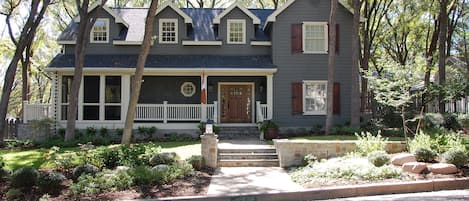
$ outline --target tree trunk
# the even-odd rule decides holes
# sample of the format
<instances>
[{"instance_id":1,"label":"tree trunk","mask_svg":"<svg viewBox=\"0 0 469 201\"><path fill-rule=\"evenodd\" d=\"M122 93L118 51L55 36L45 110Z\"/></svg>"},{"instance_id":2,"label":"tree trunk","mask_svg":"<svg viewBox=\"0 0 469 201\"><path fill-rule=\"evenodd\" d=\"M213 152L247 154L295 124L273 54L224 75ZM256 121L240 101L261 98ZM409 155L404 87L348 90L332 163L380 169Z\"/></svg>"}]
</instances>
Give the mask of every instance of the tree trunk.
<instances>
[{"instance_id":1,"label":"tree trunk","mask_svg":"<svg viewBox=\"0 0 469 201\"><path fill-rule=\"evenodd\" d=\"M42 6L38 14L38 10L40 1L31 1L31 7L30 14L21 32L19 39L16 44L16 47L14 55L6 71L4 81L0 103L0 145L2 145L5 131L6 125L5 119L8 111L8 105L18 65L18 64L27 45L28 44L32 43L36 31L50 3L50 0L42 0Z\"/></svg>"},{"instance_id":2,"label":"tree trunk","mask_svg":"<svg viewBox=\"0 0 469 201\"><path fill-rule=\"evenodd\" d=\"M327 107L326 126L325 128L326 134L330 134L333 126L333 117L334 119L333 112L333 93L334 73L336 45L336 12L337 8L338 0L331 0L331 6L329 20L329 46L328 53L329 51L328 64L328 73L327 96Z\"/></svg>"},{"instance_id":3,"label":"tree trunk","mask_svg":"<svg viewBox=\"0 0 469 201\"><path fill-rule=\"evenodd\" d=\"M405 106L403 106L405 105L401 106L401 115L403 127L404 133L406 144L408 144L408 132L406 124L405 115Z\"/></svg>"},{"instance_id":4,"label":"tree trunk","mask_svg":"<svg viewBox=\"0 0 469 201\"><path fill-rule=\"evenodd\" d=\"M143 42L139 55L136 68L132 86L133 88L130 98L127 112L126 117L125 126L123 134L121 144L130 144L131 142L132 132L134 120L135 112L138 101L140 94L142 80L145 63L151 46L151 39L153 30L154 18L158 5L158 0L152 0L150 7L148 11L145 23L145 30Z\"/></svg>"},{"instance_id":5,"label":"tree trunk","mask_svg":"<svg viewBox=\"0 0 469 201\"><path fill-rule=\"evenodd\" d=\"M26 45L25 54L24 58L21 60L22 66L22 103L21 103L23 107L21 109L21 116L23 120L24 118L24 102L30 100L30 90L28 72L29 74L29 69L31 61L32 54L33 54L31 49L32 47L33 42L30 43Z\"/></svg>"},{"instance_id":6,"label":"tree trunk","mask_svg":"<svg viewBox=\"0 0 469 201\"><path fill-rule=\"evenodd\" d=\"M447 23L448 19L447 10L447 0L440 0L440 23L439 44L439 58L438 67L439 75L438 84L440 85L444 85L446 80L446 74L445 70L446 70L445 66L446 62L446 51ZM442 92L440 90L439 97L439 113L441 114L445 113L445 109L444 96Z\"/></svg>"},{"instance_id":7,"label":"tree trunk","mask_svg":"<svg viewBox=\"0 0 469 201\"><path fill-rule=\"evenodd\" d=\"M360 126L360 107L355 107L360 104L359 75L360 77L359 70L359 60L360 54L359 56L360 46L359 36L360 24L360 0L353 0L354 12L353 24L352 37L352 72L351 77L352 75L351 94L351 126L356 128Z\"/></svg>"}]
</instances>

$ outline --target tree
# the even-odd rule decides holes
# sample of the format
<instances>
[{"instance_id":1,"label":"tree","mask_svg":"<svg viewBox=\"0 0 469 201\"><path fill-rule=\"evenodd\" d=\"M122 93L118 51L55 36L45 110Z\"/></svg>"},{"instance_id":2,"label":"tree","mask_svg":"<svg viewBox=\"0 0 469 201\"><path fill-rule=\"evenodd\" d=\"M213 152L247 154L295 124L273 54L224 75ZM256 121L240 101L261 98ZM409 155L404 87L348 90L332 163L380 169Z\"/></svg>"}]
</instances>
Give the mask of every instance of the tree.
<instances>
[{"instance_id":1,"label":"tree","mask_svg":"<svg viewBox=\"0 0 469 201\"><path fill-rule=\"evenodd\" d=\"M133 125L136 108L140 94L142 80L144 68L149 51L150 50L153 31L154 17L156 15L156 11L158 6L158 0L153 0L147 13L145 24L145 29L143 43L139 55L132 85L133 89L131 93L128 109L127 111L125 125L121 143L124 144L130 144L131 141Z\"/></svg>"},{"instance_id":2,"label":"tree","mask_svg":"<svg viewBox=\"0 0 469 201\"><path fill-rule=\"evenodd\" d=\"M360 0L353 0L354 14L353 22L352 39L352 72L351 77L352 75L351 94L351 105L356 106L360 104L359 76L359 69L360 47L359 31L360 29L360 13L361 7ZM360 107L351 107L351 127L360 127Z\"/></svg>"},{"instance_id":3,"label":"tree","mask_svg":"<svg viewBox=\"0 0 469 201\"><path fill-rule=\"evenodd\" d=\"M76 39L75 52L75 65L74 74L70 89L69 101L69 105L67 111L67 126L65 136L65 141L70 141L74 139L75 132L76 118L78 106L78 97L83 73L83 69L85 57L85 51L89 41L90 35L90 31L96 20L95 16L97 12L89 12L89 0L84 0L81 3L80 0L76 0L76 4L79 15L80 20ZM106 0L103 0L100 6L102 7L106 2Z\"/></svg>"},{"instance_id":4,"label":"tree","mask_svg":"<svg viewBox=\"0 0 469 201\"><path fill-rule=\"evenodd\" d=\"M18 65L26 48L33 40L37 29L44 16L45 13L50 3L50 0L39 0L35 1L31 1L29 12L29 15L23 28L18 38L18 39L11 38L16 48L12 59L7 69L5 76L0 103L0 144L3 144L3 137L5 129L5 120L8 109L8 105L10 98L10 96L15 78ZM19 4L19 2L7 1L9 2L5 2L8 8L7 8L6 12L2 10L2 14L6 16L6 23L9 28L11 37L12 35L10 17Z\"/></svg>"},{"instance_id":5,"label":"tree","mask_svg":"<svg viewBox=\"0 0 469 201\"><path fill-rule=\"evenodd\" d=\"M328 73L327 96L327 108L326 125L325 129L327 135L330 133L333 126L333 94L334 84L333 86L334 80L334 73L336 45L336 15L338 0L331 0L331 6L329 20L329 46L328 53L329 51L328 62Z\"/></svg>"},{"instance_id":6,"label":"tree","mask_svg":"<svg viewBox=\"0 0 469 201\"><path fill-rule=\"evenodd\" d=\"M440 23L439 44L439 53L438 70L439 74L438 79L438 83L439 85L443 85L445 84L446 74L446 48L447 26L448 22L447 7L447 0L440 0ZM440 92L438 100L439 100L439 113L443 114L445 111L444 95Z\"/></svg>"}]
</instances>

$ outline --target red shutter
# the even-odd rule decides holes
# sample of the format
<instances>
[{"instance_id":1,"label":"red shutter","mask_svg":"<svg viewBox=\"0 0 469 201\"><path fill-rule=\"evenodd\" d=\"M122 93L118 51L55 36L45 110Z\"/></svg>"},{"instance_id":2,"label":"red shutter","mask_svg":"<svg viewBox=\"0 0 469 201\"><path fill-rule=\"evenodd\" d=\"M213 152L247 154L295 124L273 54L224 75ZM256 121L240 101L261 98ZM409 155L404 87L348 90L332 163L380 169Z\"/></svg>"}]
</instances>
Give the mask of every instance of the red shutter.
<instances>
[{"instance_id":1,"label":"red shutter","mask_svg":"<svg viewBox=\"0 0 469 201\"><path fill-rule=\"evenodd\" d=\"M339 54L339 49L340 45L339 47L340 39L340 33L339 35L340 31L339 24L336 24L336 39L335 50L336 54ZM330 32L329 27L329 23L328 25L328 39L330 39L330 35L329 30ZM328 44L329 46L329 41Z\"/></svg>"},{"instance_id":2,"label":"red shutter","mask_svg":"<svg viewBox=\"0 0 469 201\"><path fill-rule=\"evenodd\" d=\"M302 24L292 24L291 29L291 49L292 53L302 53Z\"/></svg>"},{"instance_id":3,"label":"red shutter","mask_svg":"<svg viewBox=\"0 0 469 201\"><path fill-rule=\"evenodd\" d=\"M340 83L336 82L334 82L333 91L333 114L338 115L340 115Z\"/></svg>"},{"instance_id":4,"label":"red shutter","mask_svg":"<svg viewBox=\"0 0 469 201\"><path fill-rule=\"evenodd\" d=\"M303 113L303 94L302 83L300 82L295 82L291 84L292 90L292 114L294 115Z\"/></svg>"}]
</instances>

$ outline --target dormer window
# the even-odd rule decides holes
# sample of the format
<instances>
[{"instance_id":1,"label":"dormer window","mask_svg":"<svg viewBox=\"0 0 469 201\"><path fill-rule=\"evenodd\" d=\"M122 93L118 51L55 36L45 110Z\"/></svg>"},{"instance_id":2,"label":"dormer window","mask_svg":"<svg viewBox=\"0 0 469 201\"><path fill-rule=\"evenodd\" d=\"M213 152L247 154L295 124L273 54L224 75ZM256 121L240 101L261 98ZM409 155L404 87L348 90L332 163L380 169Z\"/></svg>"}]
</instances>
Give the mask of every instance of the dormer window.
<instances>
[{"instance_id":1,"label":"dormer window","mask_svg":"<svg viewBox=\"0 0 469 201\"><path fill-rule=\"evenodd\" d=\"M178 43L178 20L176 19L160 19L159 22L159 43L167 44L171 44Z\"/></svg>"},{"instance_id":2,"label":"dormer window","mask_svg":"<svg viewBox=\"0 0 469 201\"><path fill-rule=\"evenodd\" d=\"M108 43L109 39L109 19L98 18L95 22L95 23L91 31L91 36L90 36L92 44L93 43Z\"/></svg>"},{"instance_id":3,"label":"dormer window","mask_svg":"<svg viewBox=\"0 0 469 201\"><path fill-rule=\"evenodd\" d=\"M243 19L235 19L237 20L232 19L228 19L227 22L227 43L230 44L245 44L246 42L246 21Z\"/></svg>"}]
</instances>

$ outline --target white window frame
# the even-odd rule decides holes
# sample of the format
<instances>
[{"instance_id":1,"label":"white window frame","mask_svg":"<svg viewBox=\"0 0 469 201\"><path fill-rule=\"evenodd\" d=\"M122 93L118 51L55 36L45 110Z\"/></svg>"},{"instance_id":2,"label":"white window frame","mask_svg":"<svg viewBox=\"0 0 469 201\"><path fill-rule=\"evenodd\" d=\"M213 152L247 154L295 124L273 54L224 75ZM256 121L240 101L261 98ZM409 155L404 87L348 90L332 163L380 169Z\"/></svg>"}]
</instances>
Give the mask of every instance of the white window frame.
<instances>
[{"instance_id":1,"label":"white window frame","mask_svg":"<svg viewBox=\"0 0 469 201\"><path fill-rule=\"evenodd\" d=\"M326 115L327 113L327 88L327 80L313 80L315 81L308 80L304 80L303 83L302 87L303 89L303 111L303 115ZM324 94L326 99L325 103L324 103L326 107L325 108L323 111L307 111L306 108L306 99L308 98L307 95L306 91L307 89L306 85L308 85L309 84L324 84L325 86L325 90Z\"/></svg>"},{"instance_id":2,"label":"white window frame","mask_svg":"<svg viewBox=\"0 0 469 201\"><path fill-rule=\"evenodd\" d=\"M160 45L161 44L177 44L178 42L178 19L166 18L161 18L163 19L159 19L159 32L158 37ZM175 40L174 42L170 41L163 41L163 23L168 23L166 22L174 23L175 25Z\"/></svg>"},{"instance_id":3,"label":"white window frame","mask_svg":"<svg viewBox=\"0 0 469 201\"><path fill-rule=\"evenodd\" d=\"M226 42L227 40L227 44L246 44L246 20L244 19L228 19L227 22L227 37ZM230 40L230 33L231 23L241 23L242 25L242 35L243 37L241 42L235 42Z\"/></svg>"},{"instance_id":4,"label":"white window frame","mask_svg":"<svg viewBox=\"0 0 469 201\"><path fill-rule=\"evenodd\" d=\"M106 28L106 40L104 41L94 40L94 24L90 32L90 42L93 43L108 43L109 41L110 34L109 32L110 28L109 26L110 22L109 24L109 19L107 18L97 18L95 23L99 21L104 21Z\"/></svg>"},{"instance_id":5,"label":"white window frame","mask_svg":"<svg viewBox=\"0 0 469 201\"><path fill-rule=\"evenodd\" d=\"M308 54L327 54L328 52L328 23L326 22L303 22L302 27L302 45L303 53ZM324 30L324 50L322 51L315 51L307 50L305 49L306 45L306 26L323 26Z\"/></svg>"},{"instance_id":6,"label":"white window frame","mask_svg":"<svg viewBox=\"0 0 469 201\"><path fill-rule=\"evenodd\" d=\"M180 90L181 94L185 97L191 97L196 93L197 89L194 83L190 82L185 82L181 85ZM193 89L193 91L189 93L185 93L187 92L184 90L186 86L190 85Z\"/></svg>"}]
</instances>

